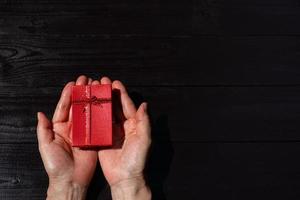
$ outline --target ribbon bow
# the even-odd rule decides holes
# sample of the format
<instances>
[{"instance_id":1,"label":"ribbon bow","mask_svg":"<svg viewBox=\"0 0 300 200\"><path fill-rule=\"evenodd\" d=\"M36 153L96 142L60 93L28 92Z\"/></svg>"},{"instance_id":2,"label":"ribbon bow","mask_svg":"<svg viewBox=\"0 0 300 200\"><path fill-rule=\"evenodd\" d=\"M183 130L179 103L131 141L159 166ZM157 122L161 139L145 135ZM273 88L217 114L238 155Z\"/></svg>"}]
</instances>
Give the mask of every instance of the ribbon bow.
<instances>
[{"instance_id":1,"label":"ribbon bow","mask_svg":"<svg viewBox=\"0 0 300 200\"><path fill-rule=\"evenodd\" d=\"M74 104L78 104L87 103L95 105L100 105L102 108L102 104L104 103L108 103L112 101L111 100L110 98L98 98L95 96L90 97L92 98L86 98L78 100L73 100L72 104L73 103Z\"/></svg>"}]
</instances>

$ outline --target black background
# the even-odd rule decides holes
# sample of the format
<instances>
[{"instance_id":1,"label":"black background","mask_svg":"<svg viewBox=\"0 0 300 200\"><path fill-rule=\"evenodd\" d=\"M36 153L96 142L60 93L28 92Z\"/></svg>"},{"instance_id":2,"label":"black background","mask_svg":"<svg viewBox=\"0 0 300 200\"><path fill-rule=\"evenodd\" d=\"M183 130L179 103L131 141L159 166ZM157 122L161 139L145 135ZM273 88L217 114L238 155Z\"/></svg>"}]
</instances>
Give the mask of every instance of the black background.
<instances>
[{"instance_id":1,"label":"black background","mask_svg":"<svg viewBox=\"0 0 300 200\"><path fill-rule=\"evenodd\" d=\"M42 111L51 117L64 84L83 73L95 79L105 75L124 82L137 105L144 100L148 102L153 126L153 146L147 172L149 180L155 199L300 199L300 164L298 156L300 152L300 126L298 122L300 115L300 0L132 0L39 0L0 0L0 199L45 199L48 181L37 147L36 132L36 111ZM109 190L99 168L90 187L88 199L109 199Z\"/></svg>"}]
</instances>

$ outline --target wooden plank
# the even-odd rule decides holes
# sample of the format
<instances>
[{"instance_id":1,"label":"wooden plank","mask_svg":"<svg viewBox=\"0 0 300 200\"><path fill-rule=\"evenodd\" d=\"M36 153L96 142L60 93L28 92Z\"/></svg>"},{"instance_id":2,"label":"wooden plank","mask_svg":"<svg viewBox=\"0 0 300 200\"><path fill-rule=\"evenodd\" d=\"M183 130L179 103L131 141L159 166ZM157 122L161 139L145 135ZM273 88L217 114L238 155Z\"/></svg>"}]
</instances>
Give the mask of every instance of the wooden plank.
<instances>
[{"instance_id":1,"label":"wooden plank","mask_svg":"<svg viewBox=\"0 0 300 200\"><path fill-rule=\"evenodd\" d=\"M148 2L130 1L125 2L121 1L75 1L77 2L63 1L50 2L44 1L37 2L35 1L25 1L21 3L14 2L8 3L0 3L1 29L0 33L29 34L106 34L110 35L118 34L133 35L138 34L147 35L166 34L179 35L191 33L195 27L202 34L207 34L216 33L217 26L213 22L216 18L216 12L218 2L209 2L202 0L195 4L191 1L168 1L162 2L156 0Z\"/></svg>"},{"instance_id":2,"label":"wooden plank","mask_svg":"<svg viewBox=\"0 0 300 200\"><path fill-rule=\"evenodd\" d=\"M45 199L48 185L48 178L43 166L43 164L38 151L38 146L35 144L1 144L0 151L0 199L6 200L7 199ZM97 168L97 172L95 173L88 192L87 200L95 199L98 195L102 197L109 196L109 192L106 187L107 184L100 169L98 164Z\"/></svg>"},{"instance_id":3,"label":"wooden plank","mask_svg":"<svg viewBox=\"0 0 300 200\"><path fill-rule=\"evenodd\" d=\"M19 85L32 87L41 86L60 86L65 82L83 73L96 78L101 75L107 75L115 79L120 79L131 85L145 86L152 85L200 86L245 85L291 85L300 84L300 76L299 67L300 63L299 50L300 38L282 37L268 37L264 38L242 37L210 37L196 38L192 37L184 38L147 38L143 37L129 38L120 37L108 38L100 36L63 36L24 36L0 35L0 85Z\"/></svg>"},{"instance_id":4,"label":"wooden plank","mask_svg":"<svg viewBox=\"0 0 300 200\"><path fill-rule=\"evenodd\" d=\"M187 143L154 143L149 163L148 174L149 180L152 187L155 199L161 199L163 195L168 199L180 199L184 198L193 199L203 198L242 199L264 199L268 198L277 199L281 199L286 196L289 199L298 199L300 196L299 189L299 175L300 163L297 158L300 151L299 143L249 143L241 144L233 143L223 144L219 143L211 144ZM0 185L0 195L1 199L19 199L23 198L32 199L43 199L47 185L47 178L43 170L42 164L38 154L37 146L33 144L24 144L16 145L2 144L0 150L0 176L2 181ZM19 181L15 181L17 176Z\"/></svg>"},{"instance_id":5,"label":"wooden plank","mask_svg":"<svg viewBox=\"0 0 300 200\"><path fill-rule=\"evenodd\" d=\"M37 146L33 144L29 145L21 145L16 144L6 145L2 144L0 150L0 174L0 187L2 190L0 193L0 198L3 199L41 199L45 197L46 188L48 184L47 176L43 168L43 165L39 156Z\"/></svg>"},{"instance_id":6,"label":"wooden plank","mask_svg":"<svg viewBox=\"0 0 300 200\"><path fill-rule=\"evenodd\" d=\"M165 192L166 199L258 199L281 199L285 198L292 199L299 199L300 195L299 190L299 160L297 159L299 150L299 143L280 143L224 144L174 143L169 146L165 144L158 145L154 151L154 156L150 163L153 167L149 176L152 178L151 183L154 185L162 184L163 191ZM169 155L173 153L170 160Z\"/></svg>"},{"instance_id":7,"label":"wooden plank","mask_svg":"<svg viewBox=\"0 0 300 200\"><path fill-rule=\"evenodd\" d=\"M219 14L220 17L218 23L221 27L222 33L226 35L254 35L267 36L274 35L299 36L300 30L297 26L297 19L299 19L299 3L295 1L283 1L285 0L273 1L268 0L262 1L244 1L232 0L230 1L223 1L225 2Z\"/></svg>"},{"instance_id":8,"label":"wooden plank","mask_svg":"<svg viewBox=\"0 0 300 200\"><path fill-rule=\"evenodd\" d=\"M149 102L150 110L153 124L153 137L158 140L163 141L194 142L239 142L272 141L300 141L299 133L300 129L299 122L300 114L300 87L213 87L129 87L130 94L138 105L141 101L145 100ZM2 87L0 90L0 143L36 143L36 135L35 131L36 123L36 112L43 111L50 117L55 107L58 100L59 91L54 88L42 88Z\"/></svg>"},{"instance_id":9,"label":"wooden plank","mask_svg":"<svg viewBox=\"0 0 300 200\"><path fill-rule=\"evenodd\" d=\"M157 0L141 2L137 1L128 1L125 3L122 1L78 1L70 3L70 1L31 1L11 1L8 3L5 1L0 3L1 29L0 33L11 34L60 34L102 34L108 36L118 34L131 36L134 35L173 35L177 36L194 35L218 35L223 34L228 35L300 35L300 29L298 25L299 13L300 8L298 2L292 0L286 1L282 0L272 1L222 1L206 0L196 1L166 1L162 2Z\"/></svg>"}]
</instances>

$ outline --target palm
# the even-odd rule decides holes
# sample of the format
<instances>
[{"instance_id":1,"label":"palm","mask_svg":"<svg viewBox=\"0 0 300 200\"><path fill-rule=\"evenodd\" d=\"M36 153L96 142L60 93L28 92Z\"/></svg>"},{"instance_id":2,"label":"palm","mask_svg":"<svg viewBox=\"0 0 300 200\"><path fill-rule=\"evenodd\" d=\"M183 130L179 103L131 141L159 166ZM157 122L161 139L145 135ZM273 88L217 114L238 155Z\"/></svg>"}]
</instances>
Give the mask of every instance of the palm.
<instances>
[{"instance_id":1,"label":"palm","mask_svg":"<svg viewBox=\"0 0 300 200\"><path fill-rule=\"evenodd\" d=\"M71 106L71 84L68 84L64 89L54 115L51 123L44 114L40 114L39 120L43 126L42 130L38 130L39 143L40 151L44 164L46 170L50 179L62 179L66 181L74 182L84 186L88 185L92 177L96 167L97 159L97 152L90 150L82 150L76 147L71 147L71 112L70 114ZM80 79L76 80L78 84L84 84L84 80Z\"/></svg>"},{"instance_id":2,"label":"palm","mask_svg":"<svg viewBox=\"0 0 300 200\"><path fill-rule=\"evenodd\" d=\"M136 128L136 123L131 122L131 127L123 127L124 129L125 135L129 135L124 141L122 148L117 148L121 143L117 143L113 149L108 149L99 151L99 160L101 164L102 169L107 180L112 183L117 181L115 179L120 178L115 176L115 172L122 172L124 169L132 171L137 174L143 173L140 171L141 167L137 165L135 158L137 158L137 155L133 155L140 153L136 150L140 150L141 146L136 135L135 126ZM115 125L113 129L115 135L122 135L122 127L126 123L130 123L129 121L135 121L133 120L127 120L119 125Z\"/></svg>"},{"instance_id":3,"label":"palm","mask_svg":"<svg viewBox=\"0 0 300 200\"><path fill-rule=\"evenodd\" d=\"M88 185L95 169L96 164L97 160L97 153L94 151L85 150L81 150L76 147L72 147L70 143L70 122L65 122L61 123L53 123L54 130L65 130L61 132L54 132L55 138L49 146L45 151L48 151L48 155L54 155L47 157L47 161L50 166L56 166L54 167L50 167L46 169L49 175L55 177L67 176L71 180L83 185Z\"/></svg>"},{"instance_id":4,"label":"palm","mask_svg":"<svg viewBox=\"0 0 300 200\"><path fill-rule=\"evenodd\" d=\"M51 155L49 156L45 156L45 158L43 158L45 165L46 170L49 176L52 177L60 177L64 175L65 174L69 174L71 175L74 170L74 162L72 154L74 154L73 153L70 147L69 147L61 136L59 136L59 133L53 133L57 135L56 136L54 140L48 145L43 147L43 154L47 155ZM70 180L73 177L69 177Z\"/></svg>"},{"instance_id":5,"label":"palm","mask_svg":"<svg viewBox=\"0 0 300 200\"><path fill-rule=\"evenodd\" d=\"M114 143L112 148L100 150L98 153L99 160L104 174L110 185L114 184L123 179L127 179L127 178L141 175L143 173L147 152L150 144L150 140L149 136L150 128L148 121L145 121L143 109L136 110L134 105L121 82L113 82L113 90L119 90L121 94L119 98L113 99L114 107L114 116L116 123L113 124L113 129ZM106 79L106 83L110 83L110 79Z\"/></svg>"}]
</instances>

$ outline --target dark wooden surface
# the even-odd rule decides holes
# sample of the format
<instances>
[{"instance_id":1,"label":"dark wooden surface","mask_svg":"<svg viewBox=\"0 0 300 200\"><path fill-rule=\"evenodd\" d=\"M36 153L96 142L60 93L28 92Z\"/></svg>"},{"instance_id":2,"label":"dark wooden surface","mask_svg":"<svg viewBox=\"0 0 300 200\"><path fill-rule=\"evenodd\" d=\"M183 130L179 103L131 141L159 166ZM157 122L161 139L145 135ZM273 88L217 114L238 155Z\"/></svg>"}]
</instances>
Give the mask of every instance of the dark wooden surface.
<instances>
[{"instance_id":1,"label":"dark wooden surface","mask_svg":"<svg viewBox=\"0 0 300 200\"><path fill-rule=\"evenodd\" d=\"M105 75L122 80L128 87L130 93L137 105L144 100L149 102L153 128L153 146L147 170L148 177L155 199L300 199L300 164L298 156L300 152L300 37L300 2L295 0L156 0L145 1L131 0L126 1L76 0L2 0L0 4L0 199L44 199L48 181L38 152L36 136L36 111L44 111L51 117L63 85L81 74L85 74L95 79ZM87 199L109 199L109 190L99 168L93 180Z\"/></svg>"}]
</instances>

